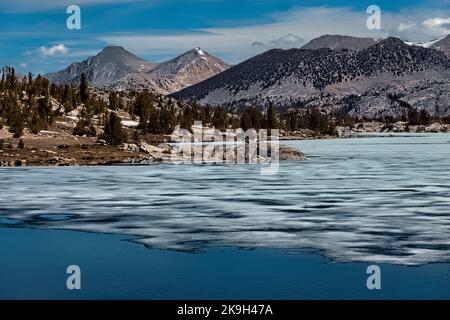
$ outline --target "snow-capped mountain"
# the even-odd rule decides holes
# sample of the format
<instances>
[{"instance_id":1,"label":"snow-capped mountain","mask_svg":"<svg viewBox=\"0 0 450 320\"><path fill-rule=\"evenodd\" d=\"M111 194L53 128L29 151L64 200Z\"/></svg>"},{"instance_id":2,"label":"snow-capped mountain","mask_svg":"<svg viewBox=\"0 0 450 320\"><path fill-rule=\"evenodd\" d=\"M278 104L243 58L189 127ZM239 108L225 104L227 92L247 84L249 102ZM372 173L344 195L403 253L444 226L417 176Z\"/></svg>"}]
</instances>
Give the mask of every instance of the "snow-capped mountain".
<instances>
[{"instance_id":1,"label":"snow-capped mountain","mask_svg":"<svg viewBox=\"0 0 450 320\"><path fill-rule=\"evenodd\" d=\"M64 70L54 73L45 74L45 77L55 84L78 84L82 73L86 75L87 79L92 86L101 88L105 88L111 85L119 79L130 73L138 73L145 74L155 68L157 64L152 63L138 57L121 47L115 46L111 46L105 48L98 54L82 62L76 62L72 64Z\"/></svg>"},{"instance_id":2,"label":"snow-capped mountain","mask_svg":"<svg viewBox=\"0 0 450 320\"><path fill-rule=\"evenodd\" d=\"M221 60L209 54L200 48L196 48L173 59L163 63L158 66L145 75L132 73L127 75L113 84L111 87L116 90L123 90L131 88L136 89L140 89L150 85L158 92L164 94L169 94L198 83L222 72L229 68L227 64Z\"/></svg>"},{"instance_id":3,"label":"snow-capped mountain","mask_svg":"<svg viewBox=\"0 0 450 320\"><path fill-rule=\"evenodd\" d=\"M421 46L419 47L429 48L441 51L444 52L450 59L450 35L447 35L430 41L422 42L417 42L405 41L406 44L410 45Z\"/></svg>"},{"instance_id":4,"label":"snow-capped mountain","mask_svg":"<svg viewBox=\"0 0 450 320\"><path fill-rule=\"evenodd\" d=\"M319 37L312 40L302 47L302 49L307 49L316 50L326 48L334 50L343 49L347 49L356 51L360 51L374 45L380 41L376 39L337 35L325 35L320 37ZM432 48L446 52L450 52L450 35L430 40L430 41L417 42L404 40L404 43L411 46L417 46L425 48Z\"/></svg>"},{"instance_id":5,"label":"snow-capped mountain","mask_svg":"<svg viewBox=\"0 0 450 320\"><path fill-rule=\"evenodd\" d=\"M447 37L446 36L442 37L428 41L423 42L419 42L405 41L406 44L410 45L414 45L426 48L428 48L432 47L437 43L443 40L443 39Z\"/></svg>"},{"instance_id":6,"label":"snow-capped mountain","mask_svg":"<svg viewBox=\"0 0 450 320\"><path fill-rule=\"evenodd\" d=\"M62 71L45 75L51 82L59 84L78 84L82 73L84 72L91 86L101 88L119 90L138 89L146 89L164 94L172 93L205 80L229 68L226 63L199 48L194 49L171 60L160 64L151 63L132 54L121 47L107 47L97 55L82 62L77 62Z\"/></svg>"}]
</instances>

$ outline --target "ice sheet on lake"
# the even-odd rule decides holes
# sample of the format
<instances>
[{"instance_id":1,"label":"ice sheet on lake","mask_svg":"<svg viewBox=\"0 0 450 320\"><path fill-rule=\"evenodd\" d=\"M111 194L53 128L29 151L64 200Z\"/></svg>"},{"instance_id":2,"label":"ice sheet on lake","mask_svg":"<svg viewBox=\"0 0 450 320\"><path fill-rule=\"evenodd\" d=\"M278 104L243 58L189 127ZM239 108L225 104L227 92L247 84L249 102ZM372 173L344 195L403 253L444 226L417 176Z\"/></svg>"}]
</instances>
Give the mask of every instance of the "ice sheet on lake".
<instances>
[{"instance_id":1,"label":"ice sheet on lake","mask_svg":"<svg viewBox=\"0 0 450 320\"><path fill-rule=\"evenodd\" d=\"M291 250L312 249L318 250L335 261L356 261L415 265L436 262L450 262L450 135L428 135L423 137L371 138L343 140L291 142L310 155L310 160L303 162L283 162L278 176L260 176L258 166L184 166L166 165L143 167L55 168L21 168L0 170L0 218L21 221L23 226L115 233L140 237L138 241L153 248L188 251L200 250L209 246L236 246L246 248L278 248Z\"/></svg>"}]
</instances>

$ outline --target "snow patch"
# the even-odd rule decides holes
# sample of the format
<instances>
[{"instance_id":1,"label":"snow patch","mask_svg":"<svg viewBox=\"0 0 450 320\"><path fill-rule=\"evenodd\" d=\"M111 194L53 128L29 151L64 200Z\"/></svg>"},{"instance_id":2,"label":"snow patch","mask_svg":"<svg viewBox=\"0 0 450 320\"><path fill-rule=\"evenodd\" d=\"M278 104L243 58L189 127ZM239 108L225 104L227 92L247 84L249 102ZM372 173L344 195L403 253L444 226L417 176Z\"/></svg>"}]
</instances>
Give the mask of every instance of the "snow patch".
<instances>
[{"instance_id":1,"label":"snow patch","mask_svg":"<svg viewBox=\"0 0 450 320\"><path fill-rule=\"evenodd\" d=\"M204 51L199 47L198 47L195 49L198 54L201 55L205 55Z\"/></svg>"},{"instance_id":2,"label":"snow patch","mask_svg":"<svg viewBox=\"0 0 450 320\"><path fill-rule=\"evenodd\" d=\"M130 120L123 120L122 123L123 126L130 128L136 128L139 124L139 122Z\"/></svg>"},{"instance_id":3,"label":"snow patch","mask_svg":"<svg viewBox=\"0 0 450 320\"><path fill-rule=\"evenodd\" d=\"M404 40L405 44L412 46L413 45L422 47L426 48L430 48L432 46L436 43L444 39L447 36L443 36L443 37L426 42L417 42L405 41Z\"/></svg>"}]
</instances>

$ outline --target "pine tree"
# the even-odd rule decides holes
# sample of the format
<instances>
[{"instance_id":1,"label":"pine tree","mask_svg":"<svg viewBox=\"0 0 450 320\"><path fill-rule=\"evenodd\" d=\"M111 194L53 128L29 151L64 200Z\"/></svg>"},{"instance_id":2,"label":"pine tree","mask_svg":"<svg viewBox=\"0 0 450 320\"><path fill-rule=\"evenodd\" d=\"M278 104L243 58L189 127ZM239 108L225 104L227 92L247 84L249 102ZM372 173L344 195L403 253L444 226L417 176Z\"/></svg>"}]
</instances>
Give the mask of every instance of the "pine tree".
<instances>
[{"instance_id":1,"label":"pine tree","mask_svg":"<svg viewBox=\"0 0 450 320\"><path fill-rule=\"evenodd\" d=\"M67 85L64 86L64 91L62 99L62 104L64 105L65 111L65 112L69 112L73 110L73 97L72 90L71 86Z\"/></svg>"},{"instance_id":2,"label":"pine tree","mask_svg":"<svg viewBox=\"0 0 450 320\"><path fill-rule=\"evenodd\" d=\"M1 71L2 76L0 82L0 90L3 91L5 90L5 73L3 68Z\"/></svg>"},{"instance_id":3,"label":"pine tree","mask_svg":"<svg viewBox=\"0 0 450 320\"><path fill-rule=\"evenodd\" d=\"M173 106L170 109L162 107L161 109L160 116L160 123L161 133L166 134L172 133L176 125L176 121L175 112Z\"/></svg>"},{"instance_id":4,"label":"pine tree","mask_svg":"<svg viewBox=\"0 0 450 320\"><path fill-rule=\"evenodd\" d=\"M9 131L14 134L14 138L19 138L23 135L24 125L24 120L23 113L16 107L13 111L10 122L10 127Z\"/></svg>"},{"instance_id":5,"label":"pine tree","mask_svg":"<svg viewBox=\"0 0 450 320\"><path fill-rule=\"evenodd\" d=\"M266 113L265 122L265 128L268 129L277 129L278 127L278 125L277 114L274 106L273 103L270 103L268 109Z\"/></svg>"},{"instance_id":6,"label":"pine tree","mask_svg":"<svg viewBox=\"0 0 450 320\"><path fill-rule=\"evenodd\" d=\"M431 123L431 117L427 111L425 110L421 110L420 115L420 121L422 125L430 125Z\"/></svg>"},{"instance_id":7,"label":"pine tree","mask_svg":"<svg viewBox=\"0 0 450 320\"><path fill-rule=\"evenodd\" d=\"M33 75L30 71L28 74L28 86L31 87L33 86Z\"/></svg>"},{"instance_id":8,"label":"pine tree","mask_svg":"<svg viewBox=\"0 0 450 320\"><path fill-rule=\"evenodd\" d=\"M81 113L81 117L73 131L73 135L84 136L93 137L97 136L97 133L95 128L92 123L93 115L92 109L88 101L88 104L83 108Z\"/></svg>"},{"instance_id":9,"label":"pine tree","mask_svg":"<svg viewBox=\"0 0 450 320\"><path fill-rule=\"evenodd\" d=\"M36 112L33 112L31 120L29 126L30 130L33 134L37 134L42 130L45 128L40 118Z\"/></svg>"},{"instance_id":10,"label":"pine tree","mask_svg":"<svg viewBox=\"0 0 450 320\"><path fill-rule=\"evenodd\" d=\"M150 110L153 106L153 98L151 94L145 91L140 93L139 93L136 98L132 108L133 114L138 115L140 118L140 122L138 127L144 131L145 132L148 130L149 118L151 110Z\"/></svg>"},{"instance_id":11,"label":"pine tree","mask_svg":"<svg viewBox=\"0 0 450 320\"><path fill-rule=\"evenodd\" d=\"M231 120L231 125L232 129L236 129L241 128L240 124L240 120L238 116L233 116Z\"/></svg>"},{"instance_id":12,"label":"pine tree","mask_svg":"<svg viewBox=\"0 0 450 320\"><path fill-rule=\"evenodd\" d=\"M109 93L108 101L109 99L109 109L114 110L122 109L124 108L122 98L115 92L113 91Z\"/></svg>"},{"instance_id":13,"label":"pine tree","mask_svg":"<svg viewBox=\"0 0 450 320\"><path fill-rule=\"evenodd\" d=\"M214 113L213 117L212 118L212 126L220 130L224 130L227 128L228 122L228 113L224 110L221 108L217 108Z\"/></svg>"},{"instance_id":14,"label":"pine tree","mask_svg":"<svg viewBox=\"0 0 450 320\"><path fill-rule=\"evenodd\" d=\"M110 92L109 95L109 109L113 110L117 110L118 106L117 105L117 96L116 92Z\"/></svg>"},{"instance_id":15,"label":"pine tree","mask_svg":"<svg viewBox=\"0 0 450 320\"><path fill-rule=\"evenodd\" d=\"M293 111L289 113L286 126L287 126L288 129L292 131L296 131L298 125L297 114Z\"/></svg>"},{"instance_id":16,"label":"pine tree","mask_svg":"<svg viewBox=\"0 0 450 320\"><path fill-rule=\"evenodd\" d=\"M87 79L85 74L83 73L81 74L80 85L80 94L81 102L83 103L87 103L89 100L90 96L89 91L89 87Z\"/></svg>"},{"instance_id":17,"label":"pine tree","mask_svg":"<svg viewBox=\"0 0 450 320\"><path fill-rule=\"evenodd\" d=\"M184 112L183 113L182 118L180 122L180 127L187 130L192 131L192 125L194 124L194 120L193 111L191 108L185 108Z\"/></svg>"},{"instance_id":18,"label":"pine tree","mask_svg":"<svg viewBox=\"0 0 450 320\"><path fill-rule=\"evenodd\" d=\"M111 112L108 117L104 132L104 138L109 144L114 145L119 145L126 141L126 135L122 127L121 119L116 113L112 112Z\"/></svg>"},{"instance_id":19,"label":"pine tree","mask_svg":"<svg viewBox=\"0 0 450 320\"><path fill-rule=\"evenodd\" d=\"M242 114L240 124L241 128L245 131L252 128L252 123L250 115L247 111Z\"/></svg>"},{"instance_id":20,"label":"pine tree","mask_svg":"<svg viewBox=\"0 0 450 320\"><path fill-rule=\"evenodd\" d=\"M260 109L256 107L253 107L248 110L251 119L252 127L253 129L258 130L262 128L263 117L262 113Z\"/></svg>"},{"instance_id":21,"label":"pine tree","mask_svg":"<svg viewBox=\"0 0 450 320\"><path fill-rule=\"evenodd\" d=\"M321 125L322 119L322 117L320 112L319 109L315 108L309 114L310 129L316 131L321 131L322 123Z\"/></svg>"},{"instance_id":22,"label":"pine tree","mask_svg":"<svg viewBox=\"0 0 450 320\"><path fill-rule=\"evenodd\" d=\"M34 94L38 96L42 96L44 92L44 88L43 79L41 75L38 75L34 81L33 88Z\"/></svg>"},{"instance_id":23,"label":"pine tree","mask_svg":"<svg viewBox=\"0 0 450 320\"><path fill-rule=\"evenodd\" d=\"M160 111L152 106L150 109L149 118L148 131L151 133L155 134L159 134L161 130L160 121Z\"/></svg>"},{"instance_id":24,"label":"pine tree","mask_svg":"<svg viewBox=\"0 0 450 320\"><path fill-rule=\"evenodd\" d=\"M15 73L15 69L13 68L7 67L7 77L6 75L7 88L10 89L15 90L17 87L17 79Z\"/></svg>"},{"instance_id":25,"label":"pine tree","mask_svg":"<svg viewBox=\"0 0 450 320\"><path fill-rule=\"evenodd\" d=\"M134 130L133 133L133 139L137 144L139 141L139 132L138 130Z\"/></svg>"}]
</instances>

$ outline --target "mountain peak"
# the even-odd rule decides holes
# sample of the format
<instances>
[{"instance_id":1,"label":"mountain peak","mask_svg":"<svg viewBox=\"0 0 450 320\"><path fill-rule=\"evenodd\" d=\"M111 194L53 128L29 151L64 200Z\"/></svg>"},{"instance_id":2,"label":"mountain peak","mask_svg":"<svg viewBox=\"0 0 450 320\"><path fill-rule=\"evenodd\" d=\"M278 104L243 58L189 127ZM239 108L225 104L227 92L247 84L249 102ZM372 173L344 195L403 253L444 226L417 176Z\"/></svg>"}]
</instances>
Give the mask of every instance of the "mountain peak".
<instances>
[{"instance_id":1,"label":"mountain peak","mask_svg":"<svg viewBox=\"0 0 450 320\"><path fill-rule=\"evenodd\" d=\"M73 64L64 70L54 73L47 74L46 76L51 82L59 84L78 84L83 73L87 75L88 81L92 86L103 88L110 86L112 83L130 73L145 73L155 68L155 65L140 58L131 53L122 47L118 46L108 46L96 55L91 57L84 61Z\"/></svg>"},{"instance_id":2,"label":"mountain peak","mask_svg":"<svg viewBox=\"0 0 450 320\"><path fill-rule=\"evenodd\" d=\"M301 38L297 36L292 33L289 33L289 34L278 39L278 42L281 41L296 42L300 40L301 40Z\"/></svg>"},{"instance_id":3,"label":"mountain peak","mask_svg":"<svg viewBox=\"0 0 450 320\"><path fill-rule=\"evenodd\" d=\"M398 38L394 37L389 37L382 41L381 42L381 43L391 45L399 45L404 46L406 45L404 41Z\"/></svg>"},{"instance_id":4,"label":"mountain peak","mask_svg":"<svg viewBox=\"0 0 450 320\"><path fill-rule=\"evenodd\" d=\"M101 52L100 51L96 57L105 57L115 59L123 59L125 64L129 62L129 60L136 61L141 60L139 61L144 61L144 60L138 57L124 48L120 46L107 46Z\"/></svg>"},{"instance_id":5,"label":"mountain peak","mask_svg":"<svg viewBox=\"0 0 450 320\"><path fill-rule=\"evenodd\" d=\"M120 46L108 46L104 48L100 53L130 53L127 50Z\"/></svg>"},{"instance_id":6,"label":"mountain peak","mask_svg":"<svg viewBox=\"0 0 450 320\"><path fill-rule=\"evenodd\" d=\"M201 47L197 47L193 50L195 50L195 52L201 55L204 55L205 53Z\"/></svg>"},{"instance_id":7,"label":"mountain peak","mask_svg":"<svg viewBox=\"0 0 450 320\"><path fill-rule=\"evenodd\" d=\"M176 59L187 55L200 56L206 56L207 54L201 47L197 47L175 58Z\"/></svg>"},{"instance_id":8,"label":"mountain peak","mask_svg":"<svg viewBox=\"0 0 450 320\"><path fill-rule=\"evenodd\" d=\"M201 47L197 47L160 65L154 70L150 74L154 80L160 87L162 93L172 93L207 79L229 68L229 67L226 63L204 51Z\"/></svg>"},{"instance_id":9,"label":"mountain peak","mask_svg":"<svg viewBox=\"0 0 450 320\"><path fill-rule=\"evenodd\" d=\"M395 37L380 41L370 40L376 44L358 51L352 50L330 50L327 45L324 49L309 49L271 50L249 59L216 76L174 94L175 98L186 100L196 99L201 104L235 106L236 108L251 105L266 105L267 99L279 105L291 104L295 100L302 105L312 97L321 99L329 94L344 97L372 95L377 107L372 108L369 98L361 102L361 108L375 113L392 101L391 97L395 91L389 87L401 83L414 93L414 85L419 81L425 81L429 72L433 72L434 79L447 79L450 72L450 61L443 54L431 49L408 46ZM348 100L335 101L344 108L348 107ZM434 108L435 101L429 98L426 108ZM319 102L330 106L330 101L325 99ZM438 83L439 88L435 92L440 92L444 86ZM397 92L403 92L400 84ZM448 108L447 100L442 106ZM356 40L351 37L338 38ZM312 101L311 106L316 106ZM356 38L358 44L360 38Z\"/></svg>"},{"instance_id":10,"label":"mountain peak","mask_svg":"<svg viewBox=\"0 0 450 320\"><path fill-rule=\"evenodd\" d=\"M333 50L342 49L347 49L356 51L360 51L369 47L376 44L377 40L370 38L362 38L349 36L339 35L331 35L327 34L312 40L302 47L302 49L318 50L319 49L328 48Z\"/></svg>"},{"instance_id":11,"label":"mountain peak","mask_svg":"<svg viewBox=\"0 0 450 320\"><path fill-rule=\"evenodd\" d=\"M121 50L125 51L125 49L121 46L108 46L104 48L103 51L117 50Z\"/></svg>"},{"instance_id":12,"label":"mountain peak","mask_svg":"<svg viewBox=\"0 0 450 320\"><path fill-rule=\"evenodd\" d=\"M64 70L46 75L50 81L60 84L78 84L82 73L86 74L90 84L95 87L118 90L151 88L163 94L171 93L200 82L229 68L227 64L198 47L166 62L156 65L138 57L120 46L107 46L99 53L80 63L75 63Z\"/></svg>"}]
</instances>

